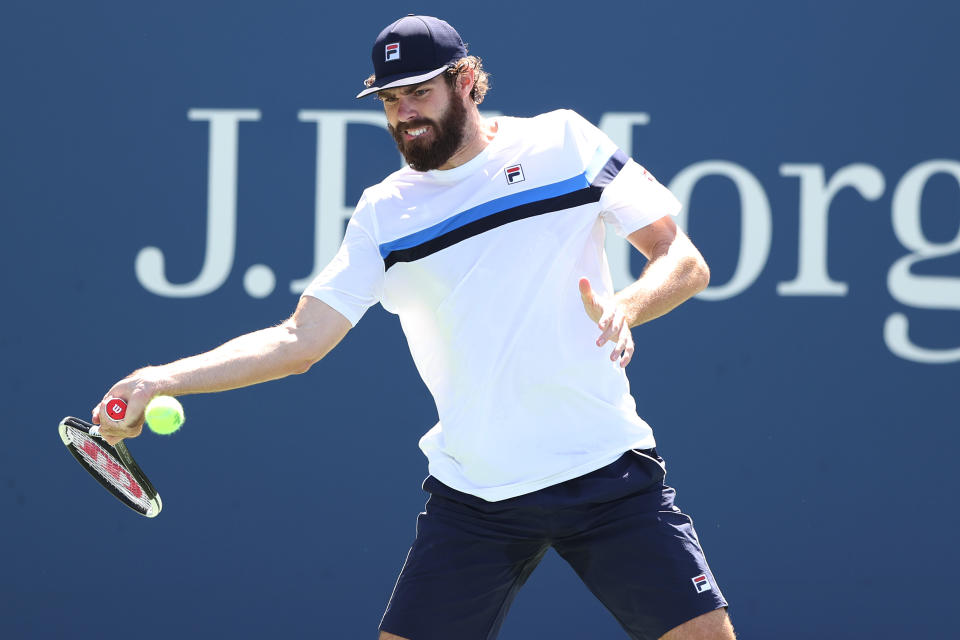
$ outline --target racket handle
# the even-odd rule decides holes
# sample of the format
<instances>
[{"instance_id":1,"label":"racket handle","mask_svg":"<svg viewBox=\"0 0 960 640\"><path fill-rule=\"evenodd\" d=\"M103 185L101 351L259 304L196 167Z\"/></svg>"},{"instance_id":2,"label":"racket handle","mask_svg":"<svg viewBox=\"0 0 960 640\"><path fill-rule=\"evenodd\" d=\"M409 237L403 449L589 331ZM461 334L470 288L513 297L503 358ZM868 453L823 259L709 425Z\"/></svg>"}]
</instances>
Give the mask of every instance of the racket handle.
<instances>
[{"instance_id":1,"label":"racket handle","mask_svg":"<svg viewBox=\"0 0 960 640\"><path fill-rule=\"evenodd\" d=\"M105 410L106 415L113 421L119 421L124 418L127 408L127 403L123 400L119 398L109 398L107 402Z\"/></svg>"}]
</instances>

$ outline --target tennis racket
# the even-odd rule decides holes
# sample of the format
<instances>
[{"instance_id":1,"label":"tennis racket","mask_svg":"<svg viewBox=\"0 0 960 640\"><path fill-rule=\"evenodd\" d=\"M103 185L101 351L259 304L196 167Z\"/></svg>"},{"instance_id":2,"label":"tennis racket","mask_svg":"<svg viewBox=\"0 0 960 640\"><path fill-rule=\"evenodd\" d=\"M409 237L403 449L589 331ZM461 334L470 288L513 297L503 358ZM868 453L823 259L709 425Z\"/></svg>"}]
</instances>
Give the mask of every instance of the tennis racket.
<instances>
[{"instance_id":1,"label":"tennis racket","mask_svg":"<svg viewBox=\"0 0 960 640\"><path fill-rule=\"evenodd\" d=\"M62 440L70 452L84 468L105 488L118 499L130 508L144 516L151 518L159 514L162 508L162 503L156 490L139 467L122 441L112 446L102 439L99 432L99 426L74 417L66 417L59 423L59 432ZM122 412L108 404L107 413L113 419L123 418Z\"/></svg>"}]
</instances>

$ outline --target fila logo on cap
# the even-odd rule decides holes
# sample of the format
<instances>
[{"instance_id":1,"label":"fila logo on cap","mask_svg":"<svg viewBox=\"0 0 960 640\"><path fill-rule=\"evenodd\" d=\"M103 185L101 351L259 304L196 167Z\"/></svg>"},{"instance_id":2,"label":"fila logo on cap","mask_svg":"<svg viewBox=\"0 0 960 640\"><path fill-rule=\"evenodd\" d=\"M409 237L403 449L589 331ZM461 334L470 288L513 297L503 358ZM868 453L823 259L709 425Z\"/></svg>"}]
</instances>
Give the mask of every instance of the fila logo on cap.
<instances>
[{"instance_id":1,"label":"fila logo on cap","mask_svg":"<svg viewBox=\"0 0 960 640\"><path fill-rule=\"evenodd\" d=\"M513 184L524 181L524 177L521 164L508 166L505 170L506 178L509 184Z\"/></svg>"},{"instance_id":2,"label":"fila logo on cap","mask_svg":"<svg viewBox=\"0 0 960 640\"><path fill-rule=\"evenodd\" d=\"M704 573L692 578L696 591L699 593L701 593L712 590L712 586Z\"/></svg>"},{"instance_id":3,"label":"fila logo on cap","mask_svg":"<svg viewBox=\"0 0 960 640\"><path fill-rule=\"evenodd\" d=\"M394 61L400 59L400 43L390 43L385 46L385 61Z\"/></svg>"}]
</instances>

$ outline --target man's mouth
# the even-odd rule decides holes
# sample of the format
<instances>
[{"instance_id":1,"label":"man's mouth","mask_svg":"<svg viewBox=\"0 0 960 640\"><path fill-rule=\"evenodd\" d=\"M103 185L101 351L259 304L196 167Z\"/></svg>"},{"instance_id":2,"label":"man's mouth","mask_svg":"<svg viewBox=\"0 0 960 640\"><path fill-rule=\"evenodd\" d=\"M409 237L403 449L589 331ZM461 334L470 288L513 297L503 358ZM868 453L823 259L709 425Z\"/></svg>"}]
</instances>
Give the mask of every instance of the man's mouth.
<instances>
[{"instance_id":1,"label":"man's mouth","mask_svg":"<svg viewBox=\"0 0 960 640\"><path fill-rule=\"evenodd\" d=\"M409 139L414 139L422 135L428 131L429 127L424 126L414 129L405 130L404 135Z\"/></svg>"}]
</instances>

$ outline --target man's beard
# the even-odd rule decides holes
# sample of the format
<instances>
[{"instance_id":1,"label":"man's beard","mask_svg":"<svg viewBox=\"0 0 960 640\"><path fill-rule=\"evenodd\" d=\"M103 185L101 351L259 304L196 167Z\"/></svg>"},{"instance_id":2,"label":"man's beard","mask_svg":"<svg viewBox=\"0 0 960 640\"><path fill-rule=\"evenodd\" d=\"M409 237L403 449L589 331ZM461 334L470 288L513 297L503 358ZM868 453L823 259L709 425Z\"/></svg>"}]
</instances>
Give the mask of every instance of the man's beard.
<instances>
[{"instance_id":1,"label":"man's beard","mask_svg":"<svg viewBox=\"0 0 960 640\"><path fill-rule=\"evenodd\" d=\"M445 164L461 147L464 137L467 112L462 100L454 93L446 111L439 123L429 119L420 119L402 123L396 128L388 124L388 128L405 160L414 170L423 172L436 169ZM424 126L430 126L433 133L432 141L416 139L406 140L403 136L404 131L415 130Z\"/></svg>"}]
</instances>

